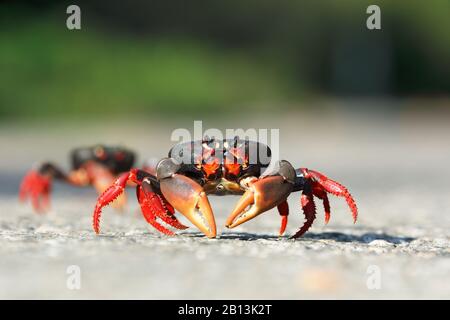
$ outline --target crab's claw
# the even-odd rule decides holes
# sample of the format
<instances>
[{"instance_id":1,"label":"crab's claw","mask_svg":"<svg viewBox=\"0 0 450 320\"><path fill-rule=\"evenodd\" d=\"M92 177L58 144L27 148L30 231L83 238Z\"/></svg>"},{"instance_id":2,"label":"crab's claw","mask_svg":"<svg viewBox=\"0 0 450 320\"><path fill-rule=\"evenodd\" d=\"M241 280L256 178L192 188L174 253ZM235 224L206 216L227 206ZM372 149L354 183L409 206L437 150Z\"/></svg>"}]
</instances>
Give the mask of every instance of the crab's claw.
<instances>
[{"instance_id":1,"label":"crab's claw","mask_svg":"<svg viewBox=\"0 0 450 320\"><path fill-rule=\"evenodd\" d=\"M172 176L165 178L160 181L160 188L162 193L168 202L178 211L183 215L208 237L212 238L216 237L216 225L212 210L208 199L202 187L195 181L183 175L177 174L173 174Z\"/></svg>"},{"instance_id":2,"label":"crab's claw","mask_svg":"<svg viewBox=\"0 0 450 320\"><path fill-rule=\"evenodd\" d=\"M48 209L49 205L49 196L51 189L51 178L41 174L35 170L31 170L26 174L21 183L19 190L19 197L20 201L25 201L29 197L31 198L31 202L36 212L42 212Z\"/></svg>"},{"instance_id":3,"label":"crab's claw","mask_svg":"<svg viewBox=\"0 0 450 320\"><path fill-rule=\"evenodd\" d=\"M252 219L260 214L273 208L284 202L293 189L293 184L289 182L282 176L266 176L260 179L255 182L251 182L248 189L240 199L235 208L226 221L226 227L233 228L243 223Z\"/></svg>"}]
</instances>

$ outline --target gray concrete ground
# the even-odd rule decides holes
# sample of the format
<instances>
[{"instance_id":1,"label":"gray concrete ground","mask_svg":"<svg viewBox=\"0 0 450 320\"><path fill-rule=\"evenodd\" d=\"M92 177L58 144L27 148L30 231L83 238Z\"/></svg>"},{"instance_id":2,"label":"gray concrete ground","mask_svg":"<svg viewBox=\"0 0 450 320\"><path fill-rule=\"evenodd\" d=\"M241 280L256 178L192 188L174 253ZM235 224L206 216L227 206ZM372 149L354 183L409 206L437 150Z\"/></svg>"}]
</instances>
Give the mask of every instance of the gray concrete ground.
<instances>
[{"instance_id":1,"label":"gray concrete ground","mask_svg":"<svg viewBox=\"0 0 450 320\"><path fill-rule=\"evenodd\" d=\"M55 298L125 298L149 299L254 298L294 299L321 298L376 298L450 298L450 252L449 248L450 202L450 158L448 118L432 119L410 116L363 115L358 117L330 113L330 117L320 119L313 115L306 117L296 114L274 119L259 119L249 123L238 123L242 127L280 128L281 155L295 165L314 168L347 185L356 199L360 210L360 218L354 226L343 199L331 198L332 216L329 225L324 226L322 209L320 203L318 218L310 232L297 241L276 237L280 219L274 210L234 230L224 229L224 222L238 197L211 198L221 235L215 240L204 239L193 227L173 238L160 235L146 224L139 211L131 189L127 209L122 215L110 208L105 210L102 221L102 233L97 237L91 229L91 215L96 197L92 189L76 189L55 183L51 212L45 215L33 214L30 206L17 203L17 188L21 177L34 161L51 159L67 167L67 154L70 147L98 142L123 143L139 150L142 157L163 156L170 145L170 132L177 127L192 128L192 122L154 125L140 122L134 127L114 122L97 126L89 125L80 130L74 125L22 126L4 125L0 129L0 236L0 299ZM287 233L294 233L302 222L298 193L290 197L291 215ZM75 264L81 269L81 289L69 291L67 267ZM214 122L204 122L204 128L217 126ZM232 128L237 126L226 122L220 128Z\"/></svg>"}]
</instances>

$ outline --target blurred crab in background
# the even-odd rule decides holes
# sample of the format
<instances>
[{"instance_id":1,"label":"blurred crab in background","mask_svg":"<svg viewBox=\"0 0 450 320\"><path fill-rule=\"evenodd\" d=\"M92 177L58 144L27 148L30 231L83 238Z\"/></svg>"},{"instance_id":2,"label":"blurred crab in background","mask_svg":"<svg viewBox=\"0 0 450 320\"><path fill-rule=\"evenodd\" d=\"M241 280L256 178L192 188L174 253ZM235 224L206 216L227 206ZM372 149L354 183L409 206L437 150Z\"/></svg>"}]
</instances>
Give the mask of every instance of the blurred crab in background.
<instances>
[{"instance_id":1,"label":"blurred crab in background","mask_svg":"<svg viewBox=\"0 0 450 320\"><path fill-rule=\"evenodd\" d=\"M343 197L350 208L354 223L357 218L357 206L349 191L341 184L316 171L304 168L294 169L289 162L284 160L278 161L269 167L271 151L267 145L261 143L238 138L218 140L207 136L200 141L193 141L177 144L168 152L168 157L159 161L152 172L138 169L133 169L123 174L98 197L93 216L93 226L96 233L100 232L100 217L103 208L122 194L126 185L131 181L137 185L136 192L143 216L151 225L164 234L173 235L173 232L161 224L160 220L177 229L187 228L179 222L174 214L176 209L209 238L217 237L215 219L207 195L242 195L235 208L227 219L226 227L234 228L275 207L281 216L280 236L284 234L287 225L289 211L287 199L292 192L302 192L300 202L306 220L303 225L292 237L296 238L302 236L311 226L316 217L315 196L323 201L326 223L330 218L330 206L328 194ZM262 161L260 154L267 154L269 161Z\"/></svg>"},{"instance_id":2,"label":"blurred crab in background","mask_svg":"<svg viewBox=\"0 0 450 320\"><path fill-rule=\"evenodd\" d=\"M134 164L135 158L135 153L122 147L99 145L90 147L83 147L74 149L71 153L71 168L70 172L66 173L56 165L50 162L45 162L36 166L25 175L21 183L19 190L19 200L26 201L29 197L33 207L36 212L43 212L49 209L50 196L52 187L52 183L54 179L74 186L87 186L92 185L100 195L116 178L119 174L130 170ZM124 196L118 200L117 207L122 207L126 201Z\"/></svg>"}]
</instances>

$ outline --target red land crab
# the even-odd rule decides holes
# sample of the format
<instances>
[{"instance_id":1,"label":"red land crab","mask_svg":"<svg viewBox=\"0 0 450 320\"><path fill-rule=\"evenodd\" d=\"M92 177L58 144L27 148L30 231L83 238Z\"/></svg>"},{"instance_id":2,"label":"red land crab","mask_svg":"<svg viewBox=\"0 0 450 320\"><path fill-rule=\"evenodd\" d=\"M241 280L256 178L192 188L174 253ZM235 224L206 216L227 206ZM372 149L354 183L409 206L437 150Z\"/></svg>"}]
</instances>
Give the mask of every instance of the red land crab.
<instances>
[{"instance_id":1,"label":"red land crab","mask_svg":"<svg viewBox=\"0 0 450 320\"><path fill-rule=\"evenodd\" d=\"M98 199L93 216L93 225L95 232L99 234L101 209L122 194L127 183L131 181L137 184L137 196L144 218L159 231L172 236L173 232L159 223L157 218L177 229L186 229L184 225L180 224L174 214L176 209L209 238L216 238L216 224L207 195L243 195L227 220L226 227L233 228L277 206L282 219L279 234L284 235L289 213L287 198L292 192L302 191L300 202L306 220L303 225L291 238L301 237L311 226L316 216L314 197L321 199L325 210L325 223L330 220L330 206L327 194L343 197L349 205L355 223L357 218L357 206L349 191L341 184L316 171L304 168L294 169L289 162L284 160L278 161L268 169L271 151L269 147L261 143L237 138L221 140L205 138L201 141L192 141L175 145L169 152L168 157L159 161L153 174L139 169L133 169L119 177ZM260 155L265 153L269 161L262 162Z\"/></svg>"},{"instance_id":2,"label":"red land crab","mask_svg":"<svg viewBox=\"0 0 450 320\"><path fill-rule=\"evenodd\" d=\"M29 196L35 211L40 212L47 210L49 207L49 200L53 178L75 186L84 186L93 185L100 195L110 184L114 182L118 174L129 171L133 166L135 158L135 154L131 151L121 147L98 145L92 147L75 148L71 153L72 170L67 174L56 165L49 162L42 163L27 173L22 180L19 191L19 199L24 202ZM120 205L123 205L126 199L122 198Z\"/></svg>"}]
</instances>

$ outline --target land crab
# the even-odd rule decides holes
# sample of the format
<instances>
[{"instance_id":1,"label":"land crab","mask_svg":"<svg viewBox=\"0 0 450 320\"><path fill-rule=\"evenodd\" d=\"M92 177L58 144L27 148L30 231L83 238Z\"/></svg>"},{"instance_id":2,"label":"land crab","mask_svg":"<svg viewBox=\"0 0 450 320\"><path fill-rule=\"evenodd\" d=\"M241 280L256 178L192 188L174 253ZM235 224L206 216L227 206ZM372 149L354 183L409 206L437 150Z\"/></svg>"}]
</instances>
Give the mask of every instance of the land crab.
<instances>
[{"instance_id":1,"label":"land crab","mask_svg":"<svg viewBox=\"0 0 450 320\"><path fill-rule=\"evenodd\" d=\"M206 136L203 140L186 142L175 145L169 152L167 157L159 161L153 170L132 169L121 176L99 196L93 214L93 227L96 233L100 233L100 217L103 208L122 194L126 185L131 181L137 185L136 192L142 213L147 222L164 234L173 235L173 231L162 225L158 219L177 229L187 228L178 221L174 214L176 209L209 238L213 238L217 235L215 220L207 195L243 195L226 221L226 227L233 228L254 218L276 206L281 217L280 235L284 234L287 225L289 210L287 199L292 192L302 191L300 202L306 220L303 225L291 238L297 238L303 235L311 226L316 217L315 197L322 200L325 212L325 222L328 223L330 216L330 206L328 194L343 197L347 202L355 223L358 215L356 203L346 187L316 171L305 168L296 169L286 160L277 161L272 165L262 161L260 155L264 154L270 158L270 148L265 144L238 138L218 140Z\"/></svg>"},{"instance_id":2,"label":"land crab","mask_svg":"<svg viewBox=\"0 0 450 320\"><path fill-rule=\"evenodd\" d=\"M135 156L134 152L122 147L116 146L108 146L99 144L94 146L76 148L70 153L71 163L71 168L70 172L66 173L57 165L51 162L45 162L37 165L26 174L22 180L19 190L19 200L26 201L29 197L33 207L36 212L44 212L49 208L50 196L53 180L57 180L75 186L85 186L92 185L100 195L110 184L114 182L118 175L124 172L128 172L134 166ZM119 202L119 208L126 201L122 196Z\"/></svg>"}]
</instances>

